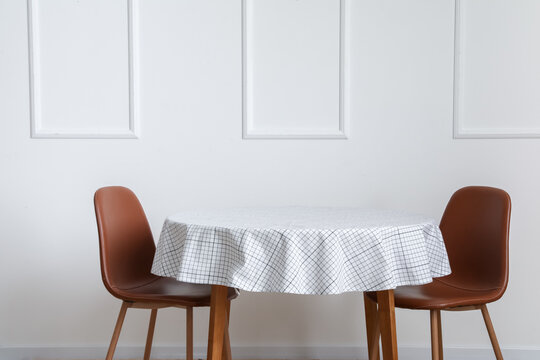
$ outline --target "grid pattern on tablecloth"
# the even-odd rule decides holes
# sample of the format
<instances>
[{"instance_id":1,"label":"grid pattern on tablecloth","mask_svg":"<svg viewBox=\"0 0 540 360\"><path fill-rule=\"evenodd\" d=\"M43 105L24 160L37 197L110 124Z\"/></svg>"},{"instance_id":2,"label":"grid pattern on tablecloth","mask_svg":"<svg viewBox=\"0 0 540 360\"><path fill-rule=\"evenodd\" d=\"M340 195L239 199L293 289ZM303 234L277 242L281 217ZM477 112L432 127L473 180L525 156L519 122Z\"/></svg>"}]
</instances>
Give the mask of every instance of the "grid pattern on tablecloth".
<instances>
[{"instance_id":1,"label":"grid pattern on tablecloth","mask_svg":"<svg viewBox=\"0 0 540 360\"><path fill-rule=\"evenodd\" d=\"M187 224L166 220L161 233L152 268L153 273L162 276L171 277L183 282L223 285L249 291L306 294L335 294L353 291L372 291L390 289L403 285L415 285L431 282L432 278L450 274L450 268L441 233L436 225L429 223L415 225L372 228L325 230L299 229L258 229L224 228Z\"/></svg>"}]
</instances>

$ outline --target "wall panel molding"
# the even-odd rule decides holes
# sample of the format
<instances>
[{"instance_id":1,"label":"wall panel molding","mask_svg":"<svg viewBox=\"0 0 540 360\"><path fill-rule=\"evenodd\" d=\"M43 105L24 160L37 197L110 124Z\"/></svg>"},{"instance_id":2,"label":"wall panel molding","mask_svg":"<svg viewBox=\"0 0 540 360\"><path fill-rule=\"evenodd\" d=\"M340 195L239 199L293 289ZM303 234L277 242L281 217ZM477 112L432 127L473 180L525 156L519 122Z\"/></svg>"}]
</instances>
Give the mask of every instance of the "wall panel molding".
<instances>
[{"instance_id":1,"label":"wall panel molding","mask_svg":"<svg viewBox=\"0 0 540 360\"><path fill-rule=\"evenodd\" d=\"M30 108L30 129L32 138L98 138L102 139L113 138L135 139L139 137L140 128L138 110L137 71L138 67L136 55L136 42L137 36L136 32L137 14L135 0L125 0L127 4L127 46L126 63L128 74L128 86L125 90L128 94L128 115L123 128L117 129L96 128L91 126L84 129L74 129L67 127L48 127L45 123L42 112L42 100L41 87L42 83L41 56L39 36L39 23L37 13L39 0L27 0L28 41Z\"/></svg>"},{"instance_id":2,"label":"wall panel molding","mask_svg":"<svg viewBox=\"0 0 540 360\"><path fill-rule=\"evenodd\" d=\"M454 78L453 101L453 130L454 138L540 138L540 113L539 116L538 127L529 127L512 125L512 118L505 119L505 126L468 126L463 114L464 92L463 66L464 62L464 31L465 27L464 22L464 15L463 2L460 0L455 0L454 44ZM497 78L500 74L493 74L493 78ZM494 103L498 102L495 99Z\"/></svg>"},{"instance_id":3,"label":"wall panel molding","mask_svg":"<svg viewBox=\"0 0 540 360\"><path fill-rule=\"evenodd\" d=\"M246 12L248 0L242 0L242 127L244 139L347 139L348 125L347 107L349 94L347 80L348 71L347 52L347 44L348 34L349 30L346 17L347 13L347 0L336 0L339 4L339 88L335 90L339 92L339 97L338 114L335 119L334 124L332 129L322 129L315 127L306 127L300 130L281 127L270 129L258 128L256 124L256 120L252 113L253 106L252 97L249 80L253 66L252 61L248 55L248 34L251 31L247 17L250 15Z\"/></svg>"}]
</instances>

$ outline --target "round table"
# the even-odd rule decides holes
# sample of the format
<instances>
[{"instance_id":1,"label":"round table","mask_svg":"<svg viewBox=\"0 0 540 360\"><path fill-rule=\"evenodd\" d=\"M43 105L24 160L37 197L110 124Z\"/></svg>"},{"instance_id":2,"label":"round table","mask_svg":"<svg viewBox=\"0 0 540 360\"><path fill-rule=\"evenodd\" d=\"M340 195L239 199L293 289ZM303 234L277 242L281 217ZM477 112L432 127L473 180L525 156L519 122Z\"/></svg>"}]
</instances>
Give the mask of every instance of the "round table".
<instances>
[{"instance_id":1,"label":"round table","mask_svg":"<svg viewBox=\"0 0 540 360\"><path fill-rule=\"evenodd\" d=\"M392 289L402 285L416 285L431 282L433 278L450 274L450 268L441 232L432 220L423 216L393 211L381 211L352 208L326 208L288 207L278 208L209 209L184 211L168 217L163 225L152 268L153 274L174 278L180 281L213 285L208 360L219 360L223 331L222 325L215 325L219 318L225 316L226 286L248 291L305 294L337 294L354 291L376 291L380 293L379 310L385 355L394 358L396 340Z\"/></svg>"}]
</instances>

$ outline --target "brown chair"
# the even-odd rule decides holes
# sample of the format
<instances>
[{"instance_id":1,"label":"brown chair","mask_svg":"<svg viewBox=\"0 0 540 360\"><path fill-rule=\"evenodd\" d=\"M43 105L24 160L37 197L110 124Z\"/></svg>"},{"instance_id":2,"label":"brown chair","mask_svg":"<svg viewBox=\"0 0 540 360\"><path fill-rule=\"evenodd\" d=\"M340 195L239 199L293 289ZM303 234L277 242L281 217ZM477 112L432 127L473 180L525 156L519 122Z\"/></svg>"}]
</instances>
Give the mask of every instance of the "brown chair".
<instances>
[{"instance_id":1,"label":"brown chair","mask_svg":"<svg viewBox=\"0 0 540 360\"><path fill-rule=\"evenodd\" d=\"M155 246L150 228L143 209L134 193L125 187L114 186L101 188L95 193L94 200L99 236L102 280L108 291L114 296L123 301L108 351L106 359L112 360L127 308L151 309L151 313L144 356L145 360L149 360L157 312L159 308L176 307L186 309L186 331L187 335L186 346L186 360L193 360L193 307L210 306L211 286L179 282L173 279L154 275L150 273L155 251ZM228 332L226 328L223 348L225 360L231 360ZM234 289L229 289L228 306L230 310L230 300L237 296Z\"/></svg>"},{"instance_id":2,"label":"brown chair","mask_svg":"<svg viewBox=\"0 0 540 360\"><path fill-rule=\"evenodd\" d=\"M497 360L503 359L486 304L498 300L505 292L508 281L508 248L511 202L509 195L504 190L488 187L471 186L457 190L451 198L441 219L440 227L445 243L452 271L450 275L434 279L432 283L419 286L408 286L398 287L394 292L395 306L401 308L430 310L432 359L443 360L441 321L441 310L458 311L479 309L482 313ZM366 293L364 297L366 304L366 316L371 322L368 326L368 332L370 359L378 359L378 326L374 322L373 309L376 309L376 293Z\"/></svg>"}]
</instances>

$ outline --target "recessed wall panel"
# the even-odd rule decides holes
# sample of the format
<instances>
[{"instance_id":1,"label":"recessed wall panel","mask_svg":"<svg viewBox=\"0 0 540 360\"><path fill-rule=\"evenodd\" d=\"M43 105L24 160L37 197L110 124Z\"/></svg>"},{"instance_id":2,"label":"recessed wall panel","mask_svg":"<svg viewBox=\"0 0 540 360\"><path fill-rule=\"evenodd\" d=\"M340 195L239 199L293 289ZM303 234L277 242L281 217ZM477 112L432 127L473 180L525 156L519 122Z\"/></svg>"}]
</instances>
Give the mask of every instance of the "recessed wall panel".
<instances>
[{"instance_id":1,"label":"recessed wall panel","mask_svg":"<svg viewBox=\"0 0 540 360\"><path fill-rule=\"evenodd\" d=\"M132 111L131 66L130 50L131 2L126 0L58 0L52 1L28 0L29 20L30 62L32 133L33 137L136 137Z\"/></svg>"},{"instance_id":2,"label":"recessed wall panel","mask_svg":"<svg viewBox=\"0 0 540 360\"><path fill-rule=\"evenodd\" d=\"M243 0L243 51L244 137L344 137L343 101L344 41L344 1L335 0Z\"/></svg>"},{"instance_id":3,"label":"recessed wall panel","mask_svg":"<svg viewBox=\"0 0 540 360\"><path fill-rule=\"evenodd\" d=\"M472 1L456 0L455 108L454 119L456 137L540 137L540 21L540 2L536 0L478 0Z\"/></svg>"}]
</instances>

